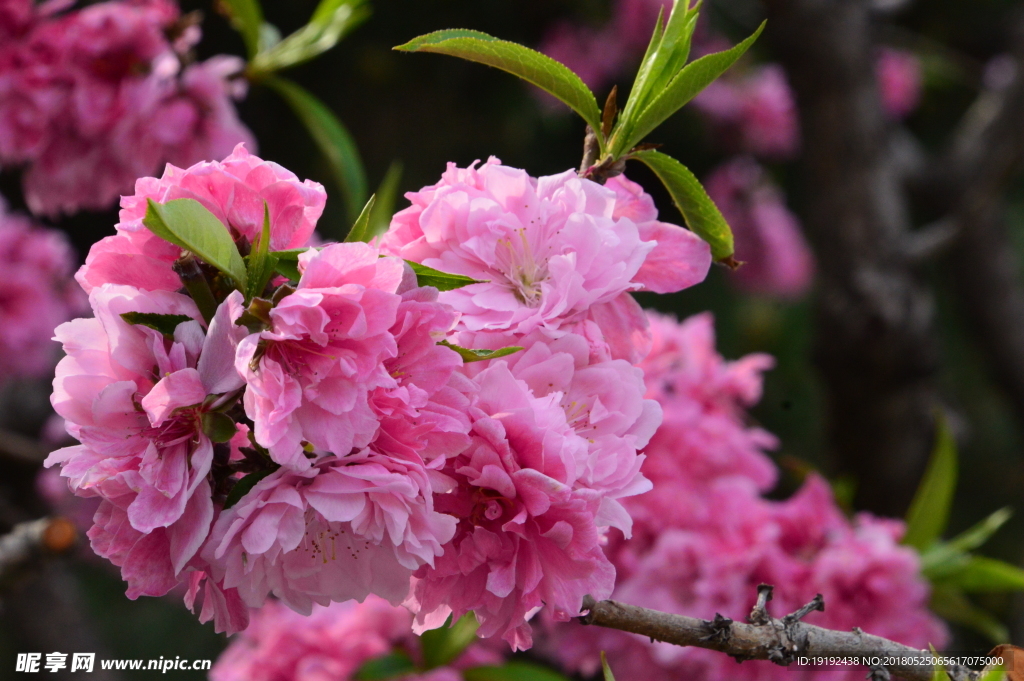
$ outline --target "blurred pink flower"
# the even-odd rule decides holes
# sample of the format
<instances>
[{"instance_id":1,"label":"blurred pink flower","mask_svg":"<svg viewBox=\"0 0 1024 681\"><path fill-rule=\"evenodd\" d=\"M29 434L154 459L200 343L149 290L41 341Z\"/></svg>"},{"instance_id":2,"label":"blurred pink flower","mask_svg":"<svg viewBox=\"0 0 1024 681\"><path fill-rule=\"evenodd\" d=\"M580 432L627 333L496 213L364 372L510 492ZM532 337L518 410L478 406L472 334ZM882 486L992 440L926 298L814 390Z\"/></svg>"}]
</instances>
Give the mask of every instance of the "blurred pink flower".
<instances>
[{"instance_id":1,"label":"blurred pink flower","mask_svg":"<svg viewBox=\"0 0 1024 681\"><path fill-rule=\"evenodd\" d=\"M898 120L906 117L916 109L920 101L922 86L921 63L912 52L890 48L882 48L877 56L875 68L883 108L889 117Z\"/></svg>"},{"instance_id":2,"label":"blurred pink flower","mask_svg":"<svg viewBox=\"0 0 1024 681\"><path fill-rule=\"evenodd\" d=\"M349 681L367 661L396 652L407 654L415 661L419 655L419 644L411 629L412 616L406 609L393 606L378 597L369 596L362 604L347 602L326 607L314 606L311 616L301 616L271 600L254 614L249 628L233 641L217 661L210 674L211 681ZM479 644L471 644L459 657L447 665L424 674L407 675L401 678L437 681L461 681L460 670L468 667L500 663L502 657Z\"/></svg>"},{"instance_id":3,"label":"blurred pink flower","mask_svg":"<svg viewBox=\"0 0 1024 681\"><path fill-rule=\"evenodd\" d=\"M784 298L797 298L807 293L812 283L814 272L813 255L802 234L799 220L786 208L783 194L770 180L762 167L750 157L737 157L714 170L705 183L709 196L713 199L732 229L735 240L735 258L744 263L733 275L737 284L749 292Z\"/></svg>"},{"instance_id":4,"label":"blurred pink flower","mask_svg":"<svg viewBox=\"0 0 1024 681\"><path fill-rule=\"evenodd\" d=\"M104 283L126 284L148 290L178 290L182 284L170 267L180 254L181 249L153 234L143 224L148 199L160 203L179 198L196 199L213 213L237 239L244 238L251 244L262 230L265 201L269 209L271 224L271 248L277 251L307 246L326 201L326 192L320 184L307 180L300 182L294 174L275 163L262 160L239 145L222 161L200 162L184 170L169 164L160 178L142 177L135 184L135 195L122 197L117 233L94 244L76 278L86 291Z\"/></svg>"},{"instance_id":5,"label":"blurred pink flower","mask_svg":"<svg viewBox=\"0 0 1024 681\"><path fill-rule=\"evenodd\" d=\"M57 347L49 341L55 327L86 308L84 297L72 282L71 275L75 258L69 243L61 232L43 227L24 216L8 212L6 205L0 196L0 270L4 276L3 288L0 292L0 383L9 377L42 375L51 370L57 359Z\"/></svg>"}]
</instances>

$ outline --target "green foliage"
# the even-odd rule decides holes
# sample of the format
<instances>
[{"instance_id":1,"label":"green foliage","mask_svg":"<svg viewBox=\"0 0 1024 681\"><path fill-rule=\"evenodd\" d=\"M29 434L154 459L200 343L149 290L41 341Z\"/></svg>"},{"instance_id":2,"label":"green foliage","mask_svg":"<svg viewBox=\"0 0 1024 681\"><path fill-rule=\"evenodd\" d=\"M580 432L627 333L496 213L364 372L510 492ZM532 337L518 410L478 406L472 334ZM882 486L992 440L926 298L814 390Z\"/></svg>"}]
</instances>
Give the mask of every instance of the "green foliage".
<instances>
[{"instance_id":1,"label":"green foliage","mask_svg":"<svg viewBox=\"0 0 1024 681\"><path fill-rule=\"evenodd\" d=\"M399 184L401 180L403 169L402 163L394 160L389 167L375 195L376 199L370 218L370 230L375 236L385 233L389 227L398 200Z\"/></svg>"},{"instance_id":2,"label":"green foliage","mask_svg":"<svg viewBox=\"0 0 1024 681\"><path fill-rule=\"evenodd\" d=\"M369 660L359 667L353 676L356 681L380 681L409 675L417 670L408 654L402 651L395 651L383 656Z\"/></svg>"},{"instance_id":3,"label":"green foliage","mask_svg":"<svg viewBox=\"0 0 1024 681\"><path fill-rule=\"evenodd\" d=\"M510 355L523 349L522 347L514 346L505 347L497 350L477 349L469 349L444 341L440 341L439 344L454 350L462 357L464 363L488 360Z\"/></svg>"},{"instance_id":4,"label":"green foliage","mask_svg":"<svg viewBox=\"0 0 1024 681\"><path fill-rule=\"evenodd\" d=\"M248 474L238 481L231 489L224 503L224 511L232 507L260 481L275 471L278 467L276 465L270 468Z\"/></svg>"},{"instance_id":5,"label":"green foliage","mask_svg":"<svg viewBox=\"0 0 1024 681\"><path fill-rule=\"evenodd\" d=\"M511 661L501 666L486 666L471 668L464 671L463 676L464 681L569 681L566 677L553 669L532 663L517 661Z\"/></svg>"},{"instance_id":6,"label":"green foliage","mask_svg":"<svg viewBox=\"0 0 1024 681\"><path fill-rule=\"evenodd\" d=\"M954 438L944 417L939 417L934 448L924 476L916 492L907 515L907 529L903 539L903 543L923 552L939 539L946 526L956 484L958 472L957 454Z\"/></svg>"},{"instance_id":7,"label":"green foliage","mask_svg":"<svg viewBox=\"0 0 1024 681\"><path fill-rule=\"evenodd\" d=\"M257 80L264 76L308 61L332 48L348 33L369 16L369 9L364 0L321 0L309 23L285 38L271 45L263 43L259 52L251 57L248 75ZM242 0L231 0L236 3Z\"/></svg>"},{"instance_id":8,"label":"green foliage","mask_svg":"<svg viewBox=\"0 0 1024 681\"><path fill-rule=\"evenodd\" d=\"M952 586L937 584L933 586L931 600L929 606L935 613L949 621L972 629L985 636L994 643L1000 643L1008 640L1009 635L1005 626L991 614L979 608L969 601L962 591Z\"/></svg>"},{"instance_id":9,"label":"green foliage","mask_svg":"<svg viewBox=\"0 0 1024 681\"><path fill-rule=\"evenodd\" d=\"M410 52L430 52L455 56L501 69L519 77L537 86L563 102L579 114L600 136L601 124L601 113L594 95L577 75L562 64L536 51L516 43L500 40L485 33L463 29L449 29L435 32L418 37L393 49Z\"/></svg>"},{"instance_id":10,"label":"green foliage","mask_svg":"<svg viewBox=\"0 0 1024 681\"><path fill-rule=\"evenodd\" d=\"M375 201L375 195L371 195L369 199L354 222L344 240L346 242L369 242L375 235L371 233L370 226L370 221L373 208Z\"/></svg>"},{"instance_id":11,"label":"green foliage","mask_svg":"<svg viewBox=\"0 0 1024 681\"><path fill-rule=\"evenodd\" d=\"M180 324L185 322L192 321L192 317L185 315L161 314L153 313L127 312L120 315L125 322L132 325L139 325L148 327L158 331L168 337L173 337L176 327Z\"/></svg>"},{"instance_id":12,"label":"green foliage","mask_svg":"<svg viewBox=\"0 0 1024 681\"><path fill-rule=\"evenodd\" d=\"M264 200L264 224L260 235L252 251L247 259L247 270L248 284L245 294L246 303L259 296L263 291L276 269L277 257L269 253L271 229L270 225L269 208Z\"/></svg>"},{"instance_id":13,"label":"green foliage","mask_svg":"<svg viewBox=\"0 0 1024 681\"><path fill-rule=\"evenodd\" d=\"M722 260L730 257L734 249L733 236L726 220L692 172L674 158L653 150L646 150L632 153L630 157L645 163L659 178L666 187L689 228L703 239L708 242L715 260Z\"/></svg>"},{"instance_id":14,"label":"green foliage","mask_svg":"<svg viewBox=\"0 0 1024 681\"><path fill-rule=\"evenodd\" d=\"M405 261L411 266L417 277L417 281L420 286L431 286L441 291L448 291L472 284L480 282L469 277L461 275L446 273L412 261Z\"/></svg>"},{"instance_id":15,"label":"green foliage","mask_svg":"<svg viewBox=\"0 0 1024 681\"><path fill-rule=\"evenodd\" d=\"M344 197L346 208L352 221L358 217L360 208L366 203L367 183L359 152L350 134L341 122L326 105L308 91L292 81L273 76L262 81L283 97L309 132L327 161L334 177ZM340 239L343 235L327 233L325 237Z\"/></svg>"},{"instance_id":16,"label":"green foliage","mask_svg":"<svg viewBox=\"0 0 1024 681\"><path fill-rule=\"evenodd\" d=\"M479 625L473 613L467 613L452 626L450 616L442 627L424 632L420 638L420 642L423 659L423 666L428 670L447 665L456 659L474 640Z\"/></svg>"},{"instance_id":17,"label":"green foliage","mask_svg":"<svg viewBox=\"0 0 1024 681\"><path fill-rule=\"evenodd\" d=\"M249 58L254 58L258 53L260 49L264 23L262 10L258 0L223 0L222 7L226 10L232 27L240 33L246 46Z\"/></svg>"},{"instance_id":18,"label":"green foliage","mask_svg":"<svg viewBox=\"0 0 1024 681\"><path fill-rule=\"evenodd\" d=\"M143 224L159 237L193 253L231 278L238 289L246 290L247 277L245 264L235 244L223 223L199 202L193 199L175 199L161 205L147 198L147 210Z\"/></svg>"},{"instance_id":19,"label":"green foliage","mask_svg":"<svg viewBox=\"0 0 1024 681\"><path fill-rule=\"evenodd\" d=\"M603 676L604 681L615 681L615 678L609 665L604 651L601 651L601 660Z\"/></svg>"},{"instance_id":20,"label":"green foliage","mask_svg":"<svg viewBox=\"0 0 1024 681\"><path fill-rule=\"evenodd\" d=\"M237 428L233 419L223 413L217 412L207 412L202 415L201 419L203 432L212 441L216 443L228 442L237 432Z\"/></svg>"}]
</instances>

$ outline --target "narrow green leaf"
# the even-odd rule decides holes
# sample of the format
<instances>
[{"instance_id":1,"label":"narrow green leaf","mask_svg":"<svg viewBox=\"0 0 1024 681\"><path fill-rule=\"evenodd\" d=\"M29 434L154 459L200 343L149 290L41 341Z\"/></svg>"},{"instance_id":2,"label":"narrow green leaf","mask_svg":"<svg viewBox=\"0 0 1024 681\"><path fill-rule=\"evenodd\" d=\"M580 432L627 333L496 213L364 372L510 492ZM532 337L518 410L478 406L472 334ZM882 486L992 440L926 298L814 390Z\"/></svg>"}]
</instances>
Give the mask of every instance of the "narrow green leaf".
<instances>
[{"instance_id":1,"label":"narrow green leaf","mask_svg":"<svg viewBox=\"0 0 1024 681\"><path fill-rule=\"evenodd\" d=\"M603 674L604 681L615 681L615 678L609 665L604 651L602 650L600 654Z\"/></svg>"},{"instance_id":2,"label":"narrow green leaf","mask_svg":"<svg viewBox=\"0 0 1024 681\"><path fill-rule=\"evenodd\" d=\"M734 251L733 235L726 220L692 172L674 158L654 150L646 150L633 153L629 157L641 161L650 167L666 187L689 228L700 237L710 244L713 258L718 261L730 258Z\"/></svg>"},{"instance_id":3,"label":"narrow green leaf","mask_svg":"<svg viewBox=\"0 0 1024 681\"><path fill-rule=\"evenodd\" d=\"M971 556L962 569L947 581L967 593L1024 591L1024 570L1003 561L980 556Z\"/></svg>"},{"instance_id":4,"label":"narrow green leaf","mask_svg":"<svg viewBox=\"0 0 1024 681\"><path fill-rule=\"evenodd\" d=\"M382 681L408 675L417 669L407 653L400 651L396 651L386 655L369 660L357 669L352 678L358 681Z\"/></svg>"},{"instance_id":5,"label":"narrow green leaf","mask_svg":"<svg viewBox=\"0 0 1024 681\"><path fill-rule=\"evenodd\" d=\"M410 265L417 277L417 283L421 286L431 286L441 291L447 291L457 289L475 283L483 283L479 281L462 275L446 273L412 261L405 261Z\"/></svg>"},{"instance_id":6,"label":"narrow green leaf","mask_svg":"<svg viewBox=\"0 0 1024 681\"><path fill-rule=\"evenodd\" d=\"M420 637L420 641L424 667L428 670L447 665L456 659L475 639L475 635L479 625L473 613L468 613L451 626L451 616L442 627L424 632Z\"/></svg>"},{"instance_id":7,"label":"narrow green leaf","mask_svg":"<svg viewBox=\"0 0 1024 681\"><path fill-rule=\"evenodd\" d=\"M636 116L623 121L610 144L612 154L616 156L626 153L657 127L692 99L736 62L744 54L763 31L766 23L762 22L758 29L745 40L729 50L704 56L687 65L666 84L657 90L655 98Z\"/></svg>"},{"instance_id":8,"label":"narrow green leaf","mask_svg":"<svg viewBox=\"0 0 1024 681\"><path fill-rule=\"evenodd\" d=\"M988 517L952 539L947 544L951 549L962 551L970 551L980 547L1012 517L1012 509L1007 506L992 513Z\"/></svg>"},{"instance_id":9,"label":"narrow green leaf","mask_svg":"<svg viewBox=\"0 0 1024 681\"><path fill-rule=\"evenodd\" d=\"M377 198L370 217L370 229L374 237L384 233L388 230L394 213L397 202L400 183L404 167L400 161L393 161L389 167L376 193Z\"/></svg>"},{"instance_id":10,"label":"narrow green leaf","mask_svg":"<svg viewBox=\"0 0 1024 681\"><path fill-rule=\"evenodd\" d=\"M260 48L261 40L261 32L264 22L262 10L258 0L222 0L220 6L227 11L232 27L241 34L250 59L256 56Z\"/></svg>"},{"instance_id":11,"label":"narrow green leaf","mask_svg":"<svg viewBox=\"0 0 1024 681\"><path fill-rule=\"evenodd\" d=\"M120 315L125 322L132 325L139 325L151 328L169 337L173 336L176 328L179 324L193 320L193 318L186 315L160 314L153 313L127 312Z\"/></svg>"},{"instance_id":12,"label":"narrow green leaf","mask_svg":"<svg viewBox=\"0 0 1024 681\"><path fill-rule=\"evenodd\" d=\"M932 454L923 478L915 494L906 518L907 528L902 543L915 548L921 553L939 539L946 526L957 480L957 454L954 438L944 417L940 416L937 420L936 439Z\"/></svg>"},{"instance_id":13,"label":"narrow green leaf","mask_svg":"<svg viewBox=\"0 0 1024 681\"><path fill-rule=\"evenodd\" d=\"M430 52L454 56L495 67L517 76L544 90L564 103L579 114L592 127L604 147L601 132L601 113L594 95L578 76L564 65L539 52L515 43L498 39L485 33L464 29L449 29L420 36L394 49L411 52Z\"/></svg>"},{"instance_id":14,"label":"narrow green leaf","mask_svg":"<svg viewBox=\"0 0 1024 681\"><path fill-rule=\"evenodd\" d=\"M344 240L346 242L369 242L373 236L370 229L370 219L376 197L372 194L369 199L354 222Z\"/></svg>"},{"instance_id":15,"label":"narrow green leaf","mask_svg":"<svg viewBox=\"0 0 1024 681\"><path fill-rule=\"evenodd\" d=\"M465 363L488 360L510 355L523 349L522 347L514 346L510 346L496 350L480 349L469 349L444 341L440 341L439 344L456 351L462 358Z\"/></svg>"},{"instance_id":16,"label":"narrow green leaf","mask_svg":"<svg viewBox=\"0 0 1024 681\"><path fill-rule=\"evenodd\" d=\"M952 586L934 585L929 606L934 612L948 621L968 627L987 637L996 644L1007 641L1009 635L1005 626L991 614L979 608L969 601L962 591Z\"/></svg>"},{"instance_id":17,"label":"narrow green leaf","mask_svg":"<svg viewBox=\"0 0 1024 681\"><path fill-rule=\"evenodd\" d=\"M527 662L511 661L499 666L484 666L467 669L463 672L463 681L568 681L564 675L550 668Z\"/></svg>"},{"instance_id":18,"label":"narrow green leaf","mask_svg":"<svg viewBox=\"0 0 1024 681\"><path fill-rule=\"evenodd\" d=\"M277 467L251 473L245 476L236 482L228 494L224 504L224 510L230 508L239 501L260 481L275 471Z\"/></svg>"},{"instance_id":19,"label":"narrow green leaf","mask_svg":"<svg viewBox=\"0 0 1024 681\"><path fill-rule=\"evenodd\" d=\"M1005 667L1001 665L994 665L991 669L987 668L983 672L977 681L1006 681L1007 677L1006 671L1007 671Z\"/></svg>"},{"instance_id":20,"label":"narrow green leaf","mask_svg":"<svg viewBox=\"0 0 1024 681\"><path fill-rule=\"evenodd\" d=\"M299 281L301 274L298 269L297 265L297 261L289 260L278 260L275 264L275 271L279 274L286 277L292 281Z\"/></svg>"},{"instance_id":21,"label":"narrow green leaf","mask_svg":"<svg viewBox=\"0 0 1024 681\"><path fill-rule=\"evenodd\" d=\"M235 422L230 417L223 413L217 412L205 412L201 418L203 432L212 441L216 443L228 442L237 433L237 427Z\"/></svg>"},{"instance_id":22,"label":"narrow green leaf","mask_svg":"<svg viewBox=\"0 0 1024 681\"><path fill-rule=\"evenodd\" d=\"M262 230L252 251L248 257L247 268L248 285L245 294L246 303L261 294L274 271L274 264L271 260L276 256L269 256L270 237L271 231L268 203L264 200L264 221Z\"/></svg>"},{"instance_id":23,"label":"narrow green leaf","mask_svg":"<svg viewBox=\"0 0 1024 681\"><path fill-rule=\"evenodd\" d=\"M147 199L148 204L143 223L156 235L191 252L233 279L237 287L244 292L247 282L245 264L225 225L199 202L193 199L175 199L159 205L151 199Z\"/></svg>"},{"instance_id":24,"label":"narrow green leaf","mask_svg":"<svg viewBox=\"0 0 1024 681\"><path fill-rule=\"evenodd\" d=\"M369 10L364 0L321 0L309 23L295 32L271 46L267 46L250 61L249 74L257 79L273 73L305 62L334 47L341 38L348 33L369 16Z\"/></svg>"},{"instance_id":25,"label":"narrow green leaf","mask_svg":"<svg viewBox=\"0 0 1024 681\"><path fill-rule=\"evenodd\" d=\"M358 150L351 136L340 121L323 102L294 82L277 77L268 77L263 82L280 94L290 106L309 132L324 156L344 197L349 219L353 221L357 218L360 210L367 200L367 182ZM342 234L325 234L329 238L341 239Z\"/></svg>"},{"instance_id":26,"label":"narrow green leaf","mask_svg":"<svg viewBox=\"0 0 1024 681\"><path fill-rule=\"evenodd\" d=\"M931 681L950 681L943 665L937 663L933 668L933 672ZM932 644L929 643L929 649L933 656L934 657L939 657L938 653Z\"/></svg>"}]
</instances>

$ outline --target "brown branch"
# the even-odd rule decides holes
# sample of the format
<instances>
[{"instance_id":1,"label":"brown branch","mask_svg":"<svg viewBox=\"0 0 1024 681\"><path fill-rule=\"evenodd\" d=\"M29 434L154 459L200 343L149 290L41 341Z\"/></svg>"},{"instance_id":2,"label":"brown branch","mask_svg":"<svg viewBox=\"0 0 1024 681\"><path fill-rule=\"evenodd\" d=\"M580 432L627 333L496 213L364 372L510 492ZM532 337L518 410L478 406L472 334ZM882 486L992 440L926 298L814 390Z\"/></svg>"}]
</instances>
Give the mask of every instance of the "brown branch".
<instances>
[{"instance_id":1,"label":"brown branch","mask_svg":"<svg viewBox=\"0 0 1024 681\"><path fill-rule=\"evenodd\" d=\"M768 615L766 607L773 587L762 584L758 590L758 600L752 611L747 623L735 622L718 614L712 621L658 611L608 600L597 602L588 595L584 600L580 623L625 631L674 645L698 647L718 651L742 661L749 660L768 660L785 667L803 657L836 657L855 658L869 662L874 658L886 658L896 663L886 666L870 664L872 679L887 679L890 672L911 681L931 681L934 672L933 655L929 651L916 649L881 637L865 633L858 628L848 631L832 630L802 622L801 618L814 610L824 610L824 603L820 595L801 609L778 620ZM947 672L954 681L971 678L971 672L961 667Z\"/></svg>"}]
</instances>

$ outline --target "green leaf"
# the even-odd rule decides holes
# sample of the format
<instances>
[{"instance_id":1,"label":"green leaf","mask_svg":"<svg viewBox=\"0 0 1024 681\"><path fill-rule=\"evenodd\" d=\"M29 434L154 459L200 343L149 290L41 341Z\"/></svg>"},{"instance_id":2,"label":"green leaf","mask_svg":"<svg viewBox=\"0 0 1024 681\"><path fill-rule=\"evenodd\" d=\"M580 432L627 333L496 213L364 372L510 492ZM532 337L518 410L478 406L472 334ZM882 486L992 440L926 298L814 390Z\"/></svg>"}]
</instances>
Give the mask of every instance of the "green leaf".
<instances>
[{"instance_id":1,"label":"green leaf","mask_svg":"<svg viewBox=\"0 0 1024 681\"><path fill-rule=\"evenodd\" d=\"M265 45L263 50L251 59L249 74L256 79L283 69L303 63L334 47L341 38L369 16L369 10L363 0L321 0L309 23L294 33L270 46Z\"/></svg>"},{"instance_id":2,"label":"green leaf","mask_svg":"<svg viewBox=\"0 0 1024 681\"><path fill-rule=\"evenodd\" d=\"M728 224L693 173L678 161L671 157L654 150L647 150L632 153L629 157L641 161L650 167L666 187L689 228L704 240L710 244L713 257L717 262L731 257L734 251L733 236Z\"/></svg>"},{"instance_id":3,"label":"green leaf","mask_svg":"<svg viewBox=\"0 0 1024 681\"><path fill-rule=\"evenodd\" d=\"M370 232L370 219L376 196L372 194L369 199L350 229L344 240L346 242L368 242L374 237Z\"/></svg>"},{"instance_id":4,"label":"green leaf","mask_svg":"<svg viewBox=\"0 0 1024 681\"><path fill-rule=\"evenodd\" d=\"M298 269L297 265L297 261L283 260L278 260L275 264L275 271L279 274L286 277L292 281L299 281L301 274Z\"/></svg>"},{"instance_id":5,"label":"green leaf","mask_svg":"<svg viewBox=\"0 0 1024 681\"><path fill-rule=\"evenodd\" d=\"M259 51L261 42L261 33L264 22L262 10L258 0L222 0L221 6L227 11L232 27L240 33L246 46L249 58L255 57Z\"/></svg>"},{"instance_id":6,"label":"green leaf","mask_svg":"<svg viewBox=\"0 0 1024 681\"><path fill-rule=\"evenodd\" d=\"M934 612L948 621L968 627L987 637L995 643L1005 642L1008 638L1008 632L1005 626L991 614L979 608L969 601L961 590L951 586L943 585L934 585L929 606Z\"/></svg>"},{"instance_id":7,"label":"green leaf","mask_svg":"<svg viewBox=\"0 0 1024 681\"><path fill-rule=\"evenodd\" d=\"M655 90L655 98L636 116L625 117L610 144L611 154L618 156L630 150L652 131L692 99L736 62L758 38L766 25L763 21L758 29L745 40L729 50L704 56L688 64L665 84Z\"/></svg>"},{"instance_id":8,"label":"green leaf","mask_svg":"<svg viewBox=\"0 0 1024 681\"><path fill-rule=\"evenodd\" d=\"M357 669L352 678L358 681L381 681L407 675L416 671L416 667L407 653L400 651L396 651L383 656L369 660Z\"/></svg>"},{"instance_id":9,"label":"green leaf","mask_svg":"<svg viewBox=\"0 0 1024 681\"><path fill-rule=\"evenodd\" d=\"M475 635L479 625L473 613L468 613L451 626L451 616L442 627L424 632L420 637L420 641L424 667L429 670L447 665L458 657L475 639Z\"/></svg>"},{"instance_id":10,"label":"green leaf","mask_svg":"<svg viewBox=\"0 0 1024 681\"><path fill-rule=\"evenodd\" d=\"M375 195L377 199L372 210L370 220L370 230L374 236L385 233L388 229L394 213L398 197L399 185L404 167L400 161L393 161L389 167Z\"/></svg>"},{"instance_id":11,"label":"green leaf","mask_svg":"<svg viewBox=\"0 0 1024 681\"><path fill-rule=\"evenodd\" d=\"M921 553L921 561L922 571L928 579L944 578L962 569L969 559L968 552L979 547L1011 517L1012 511L1007 507L997 511L948 542L935 542Z\"/></svg>"},{"instance_id":12,"label":"green leaf","mask_svg":"<svg viewBox=\"0 0 1024 681\"><path fill-rule=\"evenodd\" d=\"M462 358L465 363L488 360L510 355L523 349L522 347L515 346L511 346L495 350L481 349L469 349L444 341L440 341L439 344L456 351Z\"/></svg>"},{"instance_id":13,"label":"green leaf","mask_svg":"<svg viewBox=\"0 0 1024 681\"><path fill-rule=\"evenodd\" d=\"M193 199L175 199L159 205L148 198L147 212L142 223L156 235L191 252L230 277L240 290L245 290L247 279L245 264L225 225L199 202Z\"/></svg>"},{"instance_id":14,"label":"green leaf","mask_svg":"<svg viewBox=\"0 0 1024 681\"><path fill-rule=\"evenodd\" d=\"M231 489L224 503L224 510L230 508L239 501L260 481L274 472L279 467L276 467L251 473L238 480Z\"/></svg>"},{"instance_id":15,"label":"green leaf","mask_svg":"<svg viewBox=\"0 0 1024 681\"><path fill-rule=\"evenodd\" d=\"M216 443L228 442L237 433L237 426L235 422L225 414L220 412L205 412L201 417L203 432L212 441Z\"/></svg>"},{"instance_id":16,"label":"green leaf","mask_svg":"<svg viewBox=\"0 0 1024 681\"><path fill-rule=\"evenodd\" d=\"M430 52L454 56L495 67L517 76L533 84L557 98L579 114L594 130L603 146L601 131L601 113L594 95L577 75L564 65L539 52L513 42L501 40L482 32L463 29L449 29L420 36L393 49L410 52Z\"/></svg>"},{"instance_id":17,"label":"green leaf","mask_svg":"<svg viewBox=\"0 0 1024 681\"><path fill-rule=\"evenodd\" d=\"M1007 506L994 512L983 520L949 541L946 545L955 550L964 551L971 551L981 546L1001 527L1012 517L1012 509Z\"/></svg>"},{"instance_id":18,"label":"green leaf","mask_svg":"<svg viewBox=\"0 0 1024 681\"><path fill-rule=\"evenodd\" d=\"M615 681L615 678L609 665L604 651L602 650L600 655L601 659L602 668L604 681Z\"/></svg>"},{"instance_id":19,"label":"green leaf","mask_svg":"<svg viewBox=\"0 0 1024 681\"><path fill-rule=\"evenodd\" d=\"M269 254L270 238L271 230L268 204L264 200L264 221L261 233L248 258L248 285L245 294L246 302L261 295L268 282L275 271L276 257Z\"/></svg>"},{"instance_id":20,"label":"green leaf","mask_svg":"<svg viewBox=\"0 0 1024 681\"><path fill-rule=\"evenodd\" d=\"M294 82L277 77L269 77L263 82L280 94L290 106L307 129L326 159L334 177L343 194L350 221L355 220L367 199L367 182L358 150L351 136L340 121L323 102ZM329 238L341 239L342 234L325 234Z\"/></svg>"},{"instance_id":21,"label":"green leaf","mask_svg":"<svg viewBox=\"0 0 1024 681\"><path fill-rule=\"evenodd\" d=\"M907 529L901 543L915 548L921 553L939 539L946 526L957 479L957 455L955 442L945 418L941 416L937 419L936 439L932 454L923 478L915 494L906 518Z\"/></svg>"},{"instance_id":22,"label":"green leaf","mask_svg":"<svg viewBox=\"0 0 1024 681\"><path fill-rule=\"evenodd\" d=\"M949 583L968 593L997 592L1024 591L1024 570L1003 561L980 556L971 556L961 570L948 579Z\"/></svg>"},{"instance_id":23,"label":"green leaf","mask_svg":"<svg viewBox=\"0 0 1024 681\"><path fill-rule=\"evenodd\" d=\"M416 275L419 286L431 286L441 291L447 291L452 290L476 283L483 283L479 281L462 275L446 273L412 261L406 261L410 265Z\"/></svg>"},{"instance_id":24,"label":"green leaf","mask_svg":"<svg viewBox=\"0 0 1024 681\"><path fill-rule=\"evenodd\" d=\"M176 328L179 324L193 320L193 318L186 315L160 314L153 313L127 312L120 315L127 324L144 326L158 331L166 336L172 337Z\"/></svg>"},{"instance_id":25,"label":"green leaf","mask_svg":"<svg viewBox=\"0 0 1024 681\"><path fill-rule=\"evenodd\" d=\"M564 675L550 668L527 662L511 661L501 666L484 666L467 669L463 672L463 681L568 681Z\"/></svg>"},{"instance_id":26,"label":"green leaf","mask_svg":"<svg viewBox=\"0 0 1024 681\"><path fill-rule=\"evenodd\" d=\"M931 681L950 681L949 677L945 670L944 666L940 664L936 664L933 668L933 672ZM938 653L932 644L929 643L929 649L933 657L939 657Z\"/></svg>"}]
</instances>

